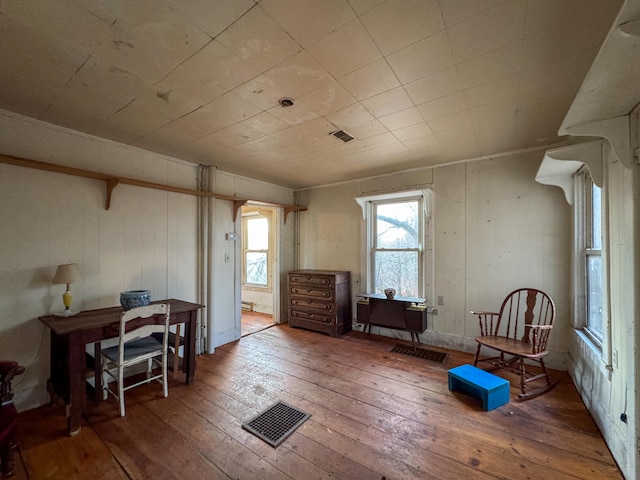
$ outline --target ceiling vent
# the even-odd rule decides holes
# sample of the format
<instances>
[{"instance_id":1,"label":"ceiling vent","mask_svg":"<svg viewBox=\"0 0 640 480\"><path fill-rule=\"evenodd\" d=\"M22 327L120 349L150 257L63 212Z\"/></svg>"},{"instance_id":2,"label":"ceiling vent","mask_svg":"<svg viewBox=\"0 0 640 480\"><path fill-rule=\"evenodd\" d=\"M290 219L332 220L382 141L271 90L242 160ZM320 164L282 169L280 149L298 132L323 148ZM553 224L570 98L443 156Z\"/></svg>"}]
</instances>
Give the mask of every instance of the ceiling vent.
<instances>
[{"instance_id":1,"label":"ceiling vent","mask_svg":"<svg viewBox=\"0 0 640 480\"><path fill-rule=\"evenodd\" d=\"M354 137L342 130L338 130L336 131L330 133L330 134L346 143L354 139Z\"/></svg>"}]
</instances>

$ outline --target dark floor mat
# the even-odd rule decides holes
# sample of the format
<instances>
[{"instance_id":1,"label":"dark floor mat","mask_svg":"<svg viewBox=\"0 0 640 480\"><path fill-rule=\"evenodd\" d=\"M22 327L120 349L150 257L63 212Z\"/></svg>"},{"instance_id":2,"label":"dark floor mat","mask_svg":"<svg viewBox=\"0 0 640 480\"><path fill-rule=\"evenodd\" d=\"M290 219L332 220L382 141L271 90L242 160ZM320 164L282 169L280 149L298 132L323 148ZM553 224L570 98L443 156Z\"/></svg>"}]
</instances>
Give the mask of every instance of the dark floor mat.
<instances>
[{"instance_id":1,"label":"dark floor mat","mask_svg":"<svg viewBox=\"0 0 640 480\"><path fill-rule=\"evenodd\" d=\"M311 416L281 401L275 404L249 421L243 423L242 427L275 448L281 443L303 423Z\"/></svg>"}]
</instances>

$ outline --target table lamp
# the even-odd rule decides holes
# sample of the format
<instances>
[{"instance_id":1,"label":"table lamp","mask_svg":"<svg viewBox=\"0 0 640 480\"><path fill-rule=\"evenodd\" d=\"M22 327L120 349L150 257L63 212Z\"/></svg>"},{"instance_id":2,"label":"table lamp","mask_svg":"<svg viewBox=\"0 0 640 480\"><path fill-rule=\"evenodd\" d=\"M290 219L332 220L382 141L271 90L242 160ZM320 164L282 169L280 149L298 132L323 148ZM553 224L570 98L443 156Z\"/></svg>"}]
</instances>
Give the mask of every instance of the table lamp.
<instances>
[{"instance_id":1,"label":"table lamp","mask_svg":"<svg viewBox=\"0 0 640 480\"><path fill-rule=\"evenodd\" d=\"M71 316L74 314L70 309L72 302L72 294L70 290L70 284L75 282L81 279L81 273L78 264L74 263L70 264L58 265L52 284L66 284L66 290L62 296L64 306L65 306L64 316Z\"/></svg>"}]
</instances>

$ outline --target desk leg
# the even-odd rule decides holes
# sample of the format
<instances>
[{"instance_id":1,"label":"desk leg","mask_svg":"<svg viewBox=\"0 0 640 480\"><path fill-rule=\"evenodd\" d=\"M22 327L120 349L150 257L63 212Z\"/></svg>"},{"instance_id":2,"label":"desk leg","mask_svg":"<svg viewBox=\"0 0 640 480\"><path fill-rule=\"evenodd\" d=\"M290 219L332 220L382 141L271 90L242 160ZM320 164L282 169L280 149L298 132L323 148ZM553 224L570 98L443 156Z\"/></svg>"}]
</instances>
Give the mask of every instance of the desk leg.
<instances>
[{"instance_id":1,"label":"desk leg","mask_svg":"<svg viewBox=\"0 0 640 480\"><path fill-rule=\"evenodd\" d=\"M79 339L80 335L72 335L69 336L68 361L69 383L69 403L67 407L69 434L72 436L78 434L81 428L82 416L82 412L85 400L85 374L86 368L84 343Z\"/></svg>"},{"instance_id":2,"label":"desk leg","mask_svg":"<svg viewBox=\"0 0 640 480\"><path fill-rule=\"evenodd\" d=\"M102 380L103 382L102 366L101 341L97 341L94 345L94 400L97 405L103 400L103 389Z\"/></svg>"},{"instance_id":3,"label":"desk leg","mask_svg":"<svg viewBox=\"0 0 640 480\"><path fill-rule=\"evenodd\" d=\"M197 310L192 310L189 314L189 320L185 325L185 334L189 338L185 338L184 349L184 355L185 383L188 384L193 381L195 377L196 359L196 347L195 349L197 322Z\"/></svg>"}]
</instances>

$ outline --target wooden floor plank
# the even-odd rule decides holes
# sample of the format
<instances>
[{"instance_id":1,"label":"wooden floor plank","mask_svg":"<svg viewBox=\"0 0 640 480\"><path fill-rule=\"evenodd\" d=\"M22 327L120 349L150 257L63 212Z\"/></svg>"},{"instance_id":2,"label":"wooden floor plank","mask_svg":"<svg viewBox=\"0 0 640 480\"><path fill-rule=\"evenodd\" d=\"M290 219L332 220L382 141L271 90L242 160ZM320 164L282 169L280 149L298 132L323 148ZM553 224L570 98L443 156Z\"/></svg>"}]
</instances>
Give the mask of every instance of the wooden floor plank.
<instances>
[{"instance_id":1,"label":"wooden floor plank","mask_svg":"<svg viewBox=\"0 0 640 480\"><path fill-rule=\"evenodd\" d=\"M169 398L161 397L158 385L146 385L127 392L127 417L120 418L114 400L89 406L82 432L75 437L66 437L62 408L47 406L19 415L20 453L16 479L91 478L288 479L480 479L622 479L618 468L566 373L556 372L561 383L548 394L525 402L514 401L517 389L512 386L512 402L489 413L482 410L477 399L447 391L447 369L472 361L472 355L449 351L444 365L390 352L392 345L403 341L353 332L338 338L281 325L248 335L239 341L217 348L215 354L198 356L197 379L189 385L179 383L180 377L171 380ZM312 416L276 449L241 428L243 422L278 400L284 400Z\"/></svg>"},{"instance_id":2,"label":"wooden floor plank","mask_svg":"<svg viewBox=\"0 0 640 480\"><path fill-rule=\"evenodd\" d=\"M494 452L526 452L526 458L519 454L505 453L503 461L509 461L510 456L516 457L510 463L528 465L527 472L540 467L550 469L546 462L554 447L541 444L523 436L519 437L494 429L491 424L474 423L457 420L453 423L448 420L453 412L441 416L436 420L440 428L438 432L440 439L445 438L456 445L456 449L446 448L446 442L434 442L433 433L424 434L435 416L430 415L428 420L421 424L415 421L416 412L426 411L421 403L399 402L396 396L363 387L357 387L357 381L350 382L340 381L338 371L345 367L327 364L328 373L320 372L317 368L301 374L300 366L291 366L293 370L310 382L312 381L320 387L319 393L314 392L315 386L308 386L305 390L321 401L329 398L319 396L326 390L352 398L357 398L364 402L355 412L348 412L346 407L342 410L342 414L353 415L355 419L365 423L373 418L377 418L376 427L386 434L410 441L415 445L422 446L458 462L463 462L468 452L478 445L484 446L471 461L481 468L490 471L494 468L490 463ZM574 475L591 472L582 472L584 464L583 458L576 456L559 466L556 476L561 479L563 473L571 479ZM611 473L611 466L596 464L601 478L607 478ZM498 415L497 411L491 412L479 412L475 405L470 413L479 413L485 416ZM361 413L371 409L367 407L374 407L370 416L363 418L356 417ZM237 353L242 351L242 342L233 346L233 351ZM270 375L269 371L265 370L262 377ZM286 384L286 379L280 379L279 384ZM262 361L251 357L250 362ZM485 457L489 460L480 460L480 456ZM530 473L523 473L524 479ZM245 355L251 356L249 352L244 351ZM286 369L286 364L279 364ZM251 382L248 377L244 382Z\"/></svg>"},{"instance_id":3,"label":"wooden floor plank","mask_svg":"<svg viewBox=\"0 0 640 480\"><path fill-rule=\"evenodd\" d=\"M421 405L426 399L423 388L445 395L445 399L434 396L438 403L427 409L422 408L416 409L416 415L432 416L437 413L441 414L441 422L457 413L459 399L451 406L447 406L445 400L453 398L447 387L446 377L441 374L447 369L457 365L449 365L441 369L439 381L435 382L418 374L400 379L392 378L394 370L389 371L387 367L372 366L370 354L364 362L359 358L352 358L349 366L341 365L332 370L324 349L321 355L310 353L309 347L303 352L288 349L277 342L273 337L277 332L263 336L260 342L243 341L227 348L237 348L241 345L251 347L260 351L274 351L279 358L288 358L292 362L318 370L335 377L340 377L352 383L364 383L369 377L361 373L367 371L385 376L385 382L373 380L367 386ZM529 439L555 448L559 448L598 460L611 457L607 451L603 452L601 439L597 436L583 438L581 442L575 442L576 436L575 431L584 432L585 424L593 423L589 416L585 423L585 410L582 402L573 402L574 409L579 413L579 417L571 424L564 422L560 425L552 425L543 429L539 429L540 418L548 418L550 412L541 410L545 405L554 404L548 400L560 393L561 387L554 394L541 397L535 402L512 402L506 415L504 409L488 414L493 417L491 427L500 429L507 433L513 430L514 423L529 425L532 428L524 429ZM477 409L477 401L463 397L458 397L462 402L470 401L468 413L471 417L488 416ZM430 366L429 370L436 370L436 364L411 357L402 361ZM522 408L539 406L536 412L537 421L532 419L531 413L523 415ZM560 404L565 410L569 408L566 398ZM554 408L551 417L558 414L558 408ZM415 388L407 388L407 382ZM518 391L515 387L513 396ZM575 389L571 385L572 393Z\"/></svg>"},{"instance_id":4,"label":"wooden floor plank","mask_svg":"<svg viewBox=\"0 0 640 480\"><path fill-rule=\"evenodd\" d=\"M469 472L466 467L462 468L458 462L452 462L446 458L429 451L425 451L415 446L403 446L399 452L397 438L370 425L370 418L364 423L360 420L355 420L347 412L337 413L334 405L322 406L312 395L307 399L281 388L286 383L284 379L276 377L276 381L265 380L266 376L259 376L260 389L255 389L250 377L257 372L253 368L246 378L235 374L230 378L215 374L207 375L207 382L211 381L212 387L219 388L240 399L247 398L247 389L253 392L252 399L262 399L255 408L256 412L277 399L285 401L312 414L311 419L307 421L312 427L315 422L320 424L317 431L330 433L326 443L334 452L333 457L346 457L355 451L350 457L366 466L373 462L385 466L383 473L392 476L399 471L407 471L422 472L421 468L429 468L434 478L468 478L488 478L480 473ZM228 371L222 360L215 363L216 368L222 366L222 370ZM307 431L305 427L291 437L295 439L296 434L306 435ZM415 465L400 462L405 458L418 463ZM359 409L359 404L354 404L353 409ZM423 473L415 478L425 478ZM273 385L266 389L263 385Z\"/></svg>"}]
</instances>

